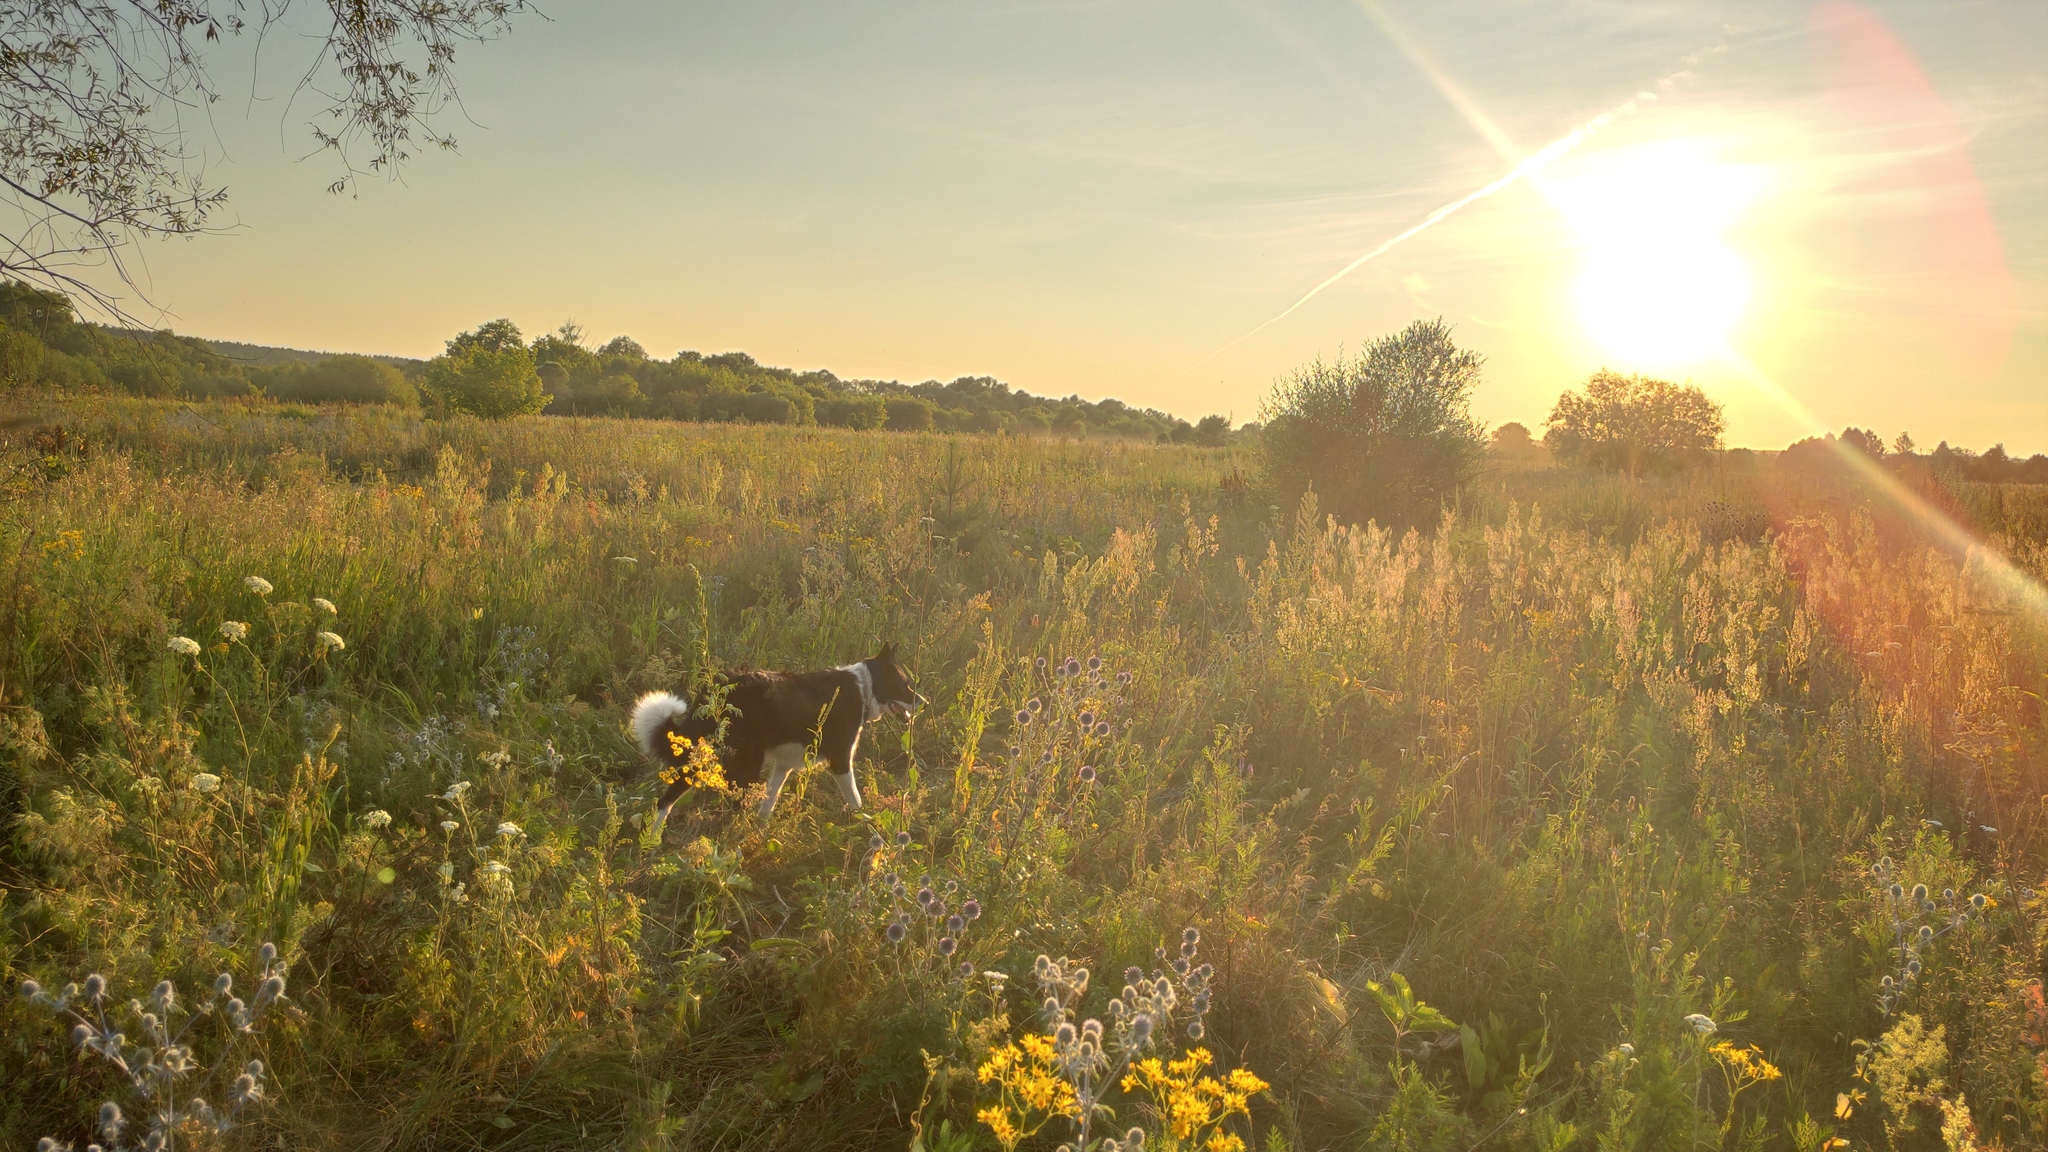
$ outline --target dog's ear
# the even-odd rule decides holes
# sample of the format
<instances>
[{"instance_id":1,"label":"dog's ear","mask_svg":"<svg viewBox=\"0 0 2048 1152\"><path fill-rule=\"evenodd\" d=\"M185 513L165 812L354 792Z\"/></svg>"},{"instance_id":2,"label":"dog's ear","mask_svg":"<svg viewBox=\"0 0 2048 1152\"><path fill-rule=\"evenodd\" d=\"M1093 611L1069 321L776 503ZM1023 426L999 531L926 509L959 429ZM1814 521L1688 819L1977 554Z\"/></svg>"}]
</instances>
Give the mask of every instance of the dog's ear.
<instances>
[{"instance_id":1,"label":"dog's ear","mask_svg":"<svg viewBox=\"0 0 2048 1152\"><path fill-rule=\"evenodd\" d=\"M894 663L896 656L896 644L893 640L884 642L880 653L876 658L879 662Z\"/></svg>"}]
</instances>

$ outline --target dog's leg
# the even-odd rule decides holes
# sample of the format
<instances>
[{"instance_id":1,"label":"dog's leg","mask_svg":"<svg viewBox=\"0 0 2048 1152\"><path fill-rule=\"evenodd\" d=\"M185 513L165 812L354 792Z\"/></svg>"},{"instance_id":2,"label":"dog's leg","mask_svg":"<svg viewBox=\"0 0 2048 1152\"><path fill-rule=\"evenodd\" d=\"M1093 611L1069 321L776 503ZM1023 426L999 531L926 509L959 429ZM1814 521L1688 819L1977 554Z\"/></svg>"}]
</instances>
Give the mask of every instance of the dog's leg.
<instances>
[{"instance_id":1,"label":"dog's leg","mask_svg":"<svg viewBox=\"0 0 2048 1152\"><path fill-rule=\"evenodd\" d=\"M766 794L760 809L761 816L765 819L771 815L789 774L802 766L805 760L804 745L792 743L776 746L767 750L766 757L767 775L765 784Z\"/></svg>"},{"instance_id":2,"label":"dog's leg","mask_svg":"<svg viewBox=\"0 0 2048 1152\"><path fill-rule=\"evenodd\" d=\"M861 730L856 726L842 749L833 749L828 752L829 767L846 807L852 811L862 810L863 804L854 770L854 759Z\"/></svg>"}]
</instances>

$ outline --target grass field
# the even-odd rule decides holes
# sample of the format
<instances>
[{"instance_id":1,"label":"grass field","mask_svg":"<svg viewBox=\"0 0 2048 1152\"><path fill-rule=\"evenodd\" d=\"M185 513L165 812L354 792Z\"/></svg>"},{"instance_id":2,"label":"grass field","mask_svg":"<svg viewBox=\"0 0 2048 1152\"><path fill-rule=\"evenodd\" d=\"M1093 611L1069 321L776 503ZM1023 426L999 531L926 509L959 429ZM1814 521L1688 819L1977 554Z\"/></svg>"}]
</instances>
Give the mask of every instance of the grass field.
<instances>
[{"instance_id":1,"label":"grass field","mask_svg":"<svg viewBox=\"0 0 2048 1152\"><path fill-rule=\"evenodd\" d=\"M121 1100L138 1139L149 1106L47 1001L97 972L131 1049L150 1035L122 1006L169 979L187 1006L137 1006L179 1026L225 969L255 1017L239 1032L218 1008L185 1033L196 1070L148 1073L237 1123L180 1129L187 1143L316 1148L991 1148L1100 1086L1091 1139L1143 1127L1150 1148L1622 1149L2027 1148L2048 1144L2043 868L2048 846L2048 635L1971 556L1944 551L1853 484L1730 457L1705 472L1638 483L1556 469L1490 473L1432 531L1396 536L1270 505L1233 449L551 419L434 422L394 411L79 400L27 406L9 436L0 517L1 970L47 990L0 1009L0 1146L88 1138L102 1100ZM931 704L908 726L885 720L862 744L868 811L856 819L811 777L764 824L744 799L700 791L657 829L654 781L622 728L632 697L714 667L839 665L897 639ZM2024 571L2048 579L2040 489L1976 487L1943 498ZM1045 1036L1067 1013L1106 1022L1101 1063ZM1154 1066L1121 1064L1138 1000L1155 1006ZM284 995L263 1000L261 944L274 942ZM1018 1146L1053 1148L1074 1131L1056 1116ZM261 1100L232 1083L248 1059L262 1059Z\"/></svg>"}]
</instances>

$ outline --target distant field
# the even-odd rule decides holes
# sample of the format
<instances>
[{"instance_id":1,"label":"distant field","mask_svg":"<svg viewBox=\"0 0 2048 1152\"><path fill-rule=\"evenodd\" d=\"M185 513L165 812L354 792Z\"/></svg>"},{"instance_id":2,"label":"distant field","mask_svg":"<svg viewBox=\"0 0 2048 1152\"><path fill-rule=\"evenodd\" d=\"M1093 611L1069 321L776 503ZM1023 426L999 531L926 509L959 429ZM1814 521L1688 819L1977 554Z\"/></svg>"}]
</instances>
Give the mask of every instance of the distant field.
<instances>
[{"instance_id":1,"label":"distant field","mask_svg":"<svg viewBox=\"0 0 2048 1152\"><path fill-rule=\"evenodd\" d=\"M1426 534L1343 528L1265 498L1241 449L573 418L427 421L417 411L91 399L21 405L0 449L0 970L51 989L103 972L122 1003L169 978L191 999L275 941L289 994L233 1052L266 1060L269 1099L220 1140L228 1147L423 1148L997 1148L1001 1084L976 1076L993 1051L1043 1029L1039 955L1090 965L1079 1014L1107 1019L1126 967L1163 968L1192 927L1215 977L1198 1041L1177 1017L1165 1054L1196 1047L1269 1083L1227 1127L1257 1148L1572 1149L1965 1147L2048 1144L2043 874L2048 844L2048 633L1995 578L1850 479L1734 452L1695 472L1643 481L1500 463ZM622 727L632 698L711 668L837 665L865 655L896 639L931 703L908 727L886 719L861 744L868 812L856 819L813 777L763 824L744 799L695 795L658 839L648 819L656 783ZM85 1138L115 1078L43 1007L9 997L0 1018L0 1145ZM2048 579L2048 496L2038 484L1922 488L2035 580ZM1144 1125L1151 1149L1176 1146L1143 1085L1115 1080L1098 1134ZM210 1017L192 1033L209 1068L230 1041ZM1056 1119L1020 1147L1054 1148L1070 1130ZM945 905L930 917L886 877Z\"/></svg>"}]
</instances>

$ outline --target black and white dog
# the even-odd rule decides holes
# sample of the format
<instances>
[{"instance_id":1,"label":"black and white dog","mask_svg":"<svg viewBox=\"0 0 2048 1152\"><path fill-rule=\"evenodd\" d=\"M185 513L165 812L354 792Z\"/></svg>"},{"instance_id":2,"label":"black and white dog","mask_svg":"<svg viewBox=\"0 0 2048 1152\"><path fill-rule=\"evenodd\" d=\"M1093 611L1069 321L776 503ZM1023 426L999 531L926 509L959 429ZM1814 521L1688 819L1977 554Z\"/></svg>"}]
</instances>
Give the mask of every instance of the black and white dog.
<instances>
[{"instance_id":1,"label":"black and white dog","mask_svg":"<svg viewBox=\"0 0 2048 1152\"><path fill-rule=\"evenodd\" d=\"M725 693L727 716L724 737L716 750L728 782L742 788L766 777L762 816L770 815L790 772L804 765L808 748L815 746L828 765L848 809L860 810L862 802L854 771L854 753L865 725L890 710L906 721L924 700L913 688L891 642L874 658L832 669L806 672L755 671L717 678ZM670 735L685 742L718 737L716 720L696 714L688 702L666 691L643 694L632 711L632 731L645 754L666 768L684 761ZM688 784L679 778L664 792L659 811L665 818Z\"/></svg>"}]
</instances>

